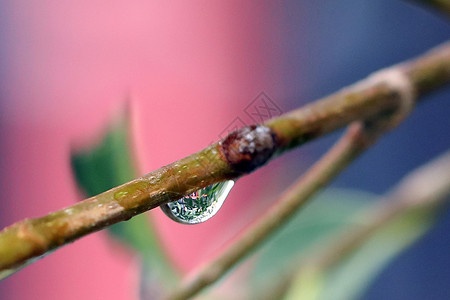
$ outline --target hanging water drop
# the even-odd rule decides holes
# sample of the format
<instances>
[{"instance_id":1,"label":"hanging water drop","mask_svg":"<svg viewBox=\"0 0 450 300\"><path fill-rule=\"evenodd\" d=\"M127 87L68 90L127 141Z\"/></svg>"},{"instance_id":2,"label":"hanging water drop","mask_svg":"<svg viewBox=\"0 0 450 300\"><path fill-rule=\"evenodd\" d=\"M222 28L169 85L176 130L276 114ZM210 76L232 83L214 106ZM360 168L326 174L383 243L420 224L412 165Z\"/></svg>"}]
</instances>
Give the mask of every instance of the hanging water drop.
<instances>
[{"instance_id":1,"label":"hanging water drop","mask_svg":"<svg viewBox=\"0 0 450 300\"><path fill-rule=\"evenodd\" d=\"M201 223L209 219L216 214L222 205L234 184L234 181L230 180L213 184L197 191L176 201L161 205L161 208L166 215L177 222L184 224L196 224Z\"/></svg>"}]
</instances>

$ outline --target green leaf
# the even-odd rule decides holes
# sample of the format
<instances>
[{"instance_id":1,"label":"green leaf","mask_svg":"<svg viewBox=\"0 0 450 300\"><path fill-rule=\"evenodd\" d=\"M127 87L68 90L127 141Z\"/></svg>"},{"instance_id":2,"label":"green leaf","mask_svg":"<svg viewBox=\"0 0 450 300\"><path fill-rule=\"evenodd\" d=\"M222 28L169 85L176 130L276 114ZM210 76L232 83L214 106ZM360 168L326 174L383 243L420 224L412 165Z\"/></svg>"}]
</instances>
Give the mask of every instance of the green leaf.
<instances>
[{"instance_id":1,"label":"green leaf","mask_svg":"<svg viewBox=\"0 0 450 300\"><path fill-rule=\"evenodd\" d=\"M368 240L347 259L331 270L327 276L327 282L318 299L329 299L330 296L337 300L359 299L370 284L385 267L397 256L404 251L427 232L435 221L435 215L427 209L423 211L410 211L398 217L381 228Z\"/></svg>"},{"instance_id":2,"label":"green leaf","mask_svg":"<svg viewBox=\"0 0 450 300\"><path fill-rule=\"evenodd\" d=\"M305 270L301 270L291 287L285 299L286 300L294 299L323 300L329 299L340 300L344 300L359 299L370 284L385 267L398 255L405 250L427 232L434 222L436 215L436 207L428 207L424 206L419 209L409 210L398 216L393 220L385 224L380 228L358 248L353 251L350 256L344 259L334 266L324 270L318 270L304 265ZM314 294L316 297L301 298L308 293ZM311 285L311 278L314 278L316 284ZM373 209L369 208L368 212Z\"/></svg>"},{"instance_id":3,"label":"green leaf","mask_svg":"<svg viewBox=\"0 0 450 300\"><path fill-rule=\"evenodd\" d=\"M374 197L367 193L345 190L336 190L332 189L323 192L310 201L305 208L298 213L287 225L278 232L266 243L257 259L257 262L253 272L252 277L256 286L263 286L270 282L290 267L293 262L302 259L305 254L310 250L313 245L338 232L347 225L354 222L353 216L372 203L368 200Z\"/></svg>"},{"instance_id":4,"label":"green leaf","mask_svg":"<svg viewBox=\"0 0 450 300\"><path fill-rule=\"evenodd\" d=\"M100 140L100 142L85 150L72 151L71 156L71 164L75 179L78 185L85 193L88 197L96 195L128 181L136 177L137 172L135 168L130 146L129 127L128 116L123 116L107 128ZM155 232L149 221L149 216L141 214L125 222L121 222L113 225L108 228L108 232L114 237L123 242L134 250L142 259L144 264L144 268L148 269L151 273L161 278L161 282L168 282L176 278L176 272L166 256L159 242Z\"/></svg>"}]
</instances>

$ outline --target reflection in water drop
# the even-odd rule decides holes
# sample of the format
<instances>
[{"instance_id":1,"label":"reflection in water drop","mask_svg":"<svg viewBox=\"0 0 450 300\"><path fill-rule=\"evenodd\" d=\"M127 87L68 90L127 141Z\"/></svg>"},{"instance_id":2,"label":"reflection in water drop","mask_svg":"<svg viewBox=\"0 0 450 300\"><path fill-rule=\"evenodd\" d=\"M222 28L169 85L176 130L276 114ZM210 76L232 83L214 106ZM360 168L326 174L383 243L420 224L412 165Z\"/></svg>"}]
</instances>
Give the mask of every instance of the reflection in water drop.
<instances>
[{"instance_id":1,"label":"reflection in water drop","mask_svg":"<svg viewBox=\"0 0 450 300\"><path fill-rule=\"evenodd\" d=\"M185 224L196 224L204 222L216 214L220 208L234 184L233 180L216 183L199 190L196 192L180 199L161 206L161 208L166 215L177 222Z\"/></svg>"}]
</instances>

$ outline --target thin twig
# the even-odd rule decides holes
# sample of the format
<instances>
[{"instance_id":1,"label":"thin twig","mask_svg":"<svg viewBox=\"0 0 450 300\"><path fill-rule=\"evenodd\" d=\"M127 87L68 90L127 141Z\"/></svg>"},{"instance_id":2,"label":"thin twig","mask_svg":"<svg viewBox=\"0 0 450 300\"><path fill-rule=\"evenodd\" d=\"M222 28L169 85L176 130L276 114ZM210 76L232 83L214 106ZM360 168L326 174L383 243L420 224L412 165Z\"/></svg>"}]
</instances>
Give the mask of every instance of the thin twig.
<instances>
[{"instance_id":1,"label":"thin twig","mask_svg":"<svg viewBox=\"0 0 450 300\"><path fill-rule=\"evenodd\" d=\"M267 122L263 125L245 127L231 134L221 141L212 145L201 151L120 186L67 208L40 218L23 220L4 229L0 234L0 271L18 267L34 259L76 239L164 204L176 200L201 188L220 181L237 178L251 172L286 150L345 126L356 120L365 119L395 110L404 94L414 94L421 97L426 93L450 82L450 44L445 44L419 58L384 70L338 93Z\"/></svg>"},{"instance_id":2,"label":"thin twig","mask_svg":"<svg viewBox=\"0 0 450 300\"><path fill-rule=\"evenodd\" d=\"M409 174L405 177L385 199L379 200L383 202L378 205L376 209L372 209L365 215L360 218L368 223L363 224L351 232L348 232L337 238L334 246L328 248L314 259L309 260L308 265L310 264L322 269L332 266L348 255L370 237L380 228L405 212L415 210L425 210L432 209L446 201L450 192L450 152L448 152Z\"/></svg>"},{"instance_id":3,"label":"thin twig","mask_svg":"<svg viewBox=\"0 0 450 300\"><path fill-rule=\"evenodd\" d=\"M279 299L291 285L293 281L310 272L320 273L334 266L350 255L361 246L378 231L402 215L415 211L426 214L449 201L450 187L450 150L432 161L408 174L388 195L376 201L375 205L357 218L364 221L335 237L325 243L311 249L306 259L296 263L284 274L280 276L278 281L267 289L262 299Z\"/></svg>"}]
</instances>

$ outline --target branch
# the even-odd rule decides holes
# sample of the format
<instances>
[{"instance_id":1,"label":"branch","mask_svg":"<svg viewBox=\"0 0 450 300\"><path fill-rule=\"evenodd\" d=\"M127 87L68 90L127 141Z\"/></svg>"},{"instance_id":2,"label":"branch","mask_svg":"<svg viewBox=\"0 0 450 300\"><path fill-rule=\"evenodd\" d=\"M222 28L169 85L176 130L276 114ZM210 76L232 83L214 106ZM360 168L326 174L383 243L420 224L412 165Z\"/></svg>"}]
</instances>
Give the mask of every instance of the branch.
<instances>
[{"instance_id":1,"label":"branch","mask_svg":"<svg viewBox=\"0 0 450 300\"><path fill-rule=\"evenodd\" d=\"M232 133L222 140L199 152L136 179L72 206L40 218L22 220L4 229L0 234L0 271L16 268L76 239L164 204L178 199L212 183L237 178L253 171L284 151L343 127L356 120L366 119L382 114L393 112L400 104L402 99L410 97L415 99L450 82L450 44L447 43L414 60L381 71L360 82L324 99L269 121L262 125L255 125L242 128Z\"/></svg>"},{"instance_id":2,"label":"branch","mask_svg":"<svg viewBox=\"0 0 450 300\"><path fill-rule=\"evenodd\" d=\"M362 122L356 122L351 125L346 133L330 151L276 201L268 212L264 215L249 228L215 259L208 263L194 274L191 279L183 283L168 299L173 300L189 299L208 286L215 282L247 255L263 242L276 230L282 226L321 188L327 184L358 156L378 139L384 133L394 127L407 116L413 106L412 94L405 94L406 97L401 98L402 103L395 112L388 115L373 117L369 120Z\"/></svg>"},{"instance_id":3,"label":"branch","mask_svg":"<svg viewBox=\"0 0 450 300\"><path fill-rule=\"evenodd\" d=\"M399 217L411 212L426 214L435 210L449 200L450 190L450 177L447 172L450 168L450 150L444 154L407 175L386 197L377 201L376 205L360 216L364 222L337 236L332 238L332 241L326 243L326 248L322 244L312 250L305 260L295 264L286 274L282 275L279 281L274 285L270 287L261 299L280 299L291 285L312 272L316 274L325 272L352 254L378 231Z\"/></svg>"}]
</instances>

